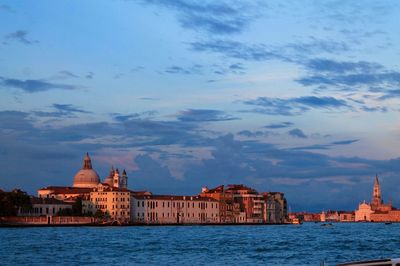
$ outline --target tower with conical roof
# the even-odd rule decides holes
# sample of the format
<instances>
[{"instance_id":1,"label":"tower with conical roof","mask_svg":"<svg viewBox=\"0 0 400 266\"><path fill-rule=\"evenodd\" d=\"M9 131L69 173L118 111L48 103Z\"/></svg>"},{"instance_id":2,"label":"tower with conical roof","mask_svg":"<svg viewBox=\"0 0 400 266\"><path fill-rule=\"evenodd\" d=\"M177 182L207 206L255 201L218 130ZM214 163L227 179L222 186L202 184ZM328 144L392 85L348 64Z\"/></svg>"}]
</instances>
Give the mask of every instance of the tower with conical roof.
<instances>
[{"instance_id":1,"label":"tower with conical roof","mask_svg":"<svg viewBox=\"0 0 400 266\"><path fill-rule=\"evenodd\" d=\"M113 187L115 187L119 188L120 186L120 182L121 176L120 176L118 168L116 170L115 168L113 179Z\"/></svg>"},{"instance_id":2,"label":"tower with conical roof","mask_svg":"<svg viewBox=\"0 0 400 266\"><path fill-rule=\"evenodd\" d=\"M378 177L376 174L376 176L373 189L373 194L371 203L371 207L374 209L378 208L382 203L381 192L380 184L379 183Z\"/></svg>"},{"instance_id":3,"label":"tower with conical roof","mask_svg":"<svg viewBox=\"0 0 400 266\"><path fill-rule=\"evenodd\" d=\"M113 187L114 171L115 173L114 167L112 166L109 174L108 177L105 178L104 183L105 183L111 187Z\"/></svg>"},{"instance_id":4,"label":"tower with conical roof","mask_svg":"<svg viewBox=\"0 0 400 266\"><path fill-rule=\"evenodd\" d=\"M123 188L127 189L128 187L128 177L126 172L124 168L120 181L120 187Z\"/></svg>"}]
</instances>

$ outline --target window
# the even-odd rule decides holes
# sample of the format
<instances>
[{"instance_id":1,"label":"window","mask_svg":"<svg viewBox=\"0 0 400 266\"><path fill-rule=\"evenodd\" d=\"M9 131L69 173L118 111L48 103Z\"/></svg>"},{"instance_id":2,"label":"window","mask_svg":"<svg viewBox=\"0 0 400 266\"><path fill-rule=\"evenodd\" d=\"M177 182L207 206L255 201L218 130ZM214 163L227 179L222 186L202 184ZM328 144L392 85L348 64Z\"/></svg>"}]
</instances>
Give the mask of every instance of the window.
<instances>
[{"instance_id":1,"label":"window","mask_svg":"<svg viewBox=\"0 0 400 266\"><path fill-rule=\"evenodd\" d=\"M142 207L144 207L144 201L142 201Z\"/></svg>"},{"instance_id":2,"label":"window","mask_svg":"<svg viewBox=\"0 0 400 266\"><path fill-rule=\"evenodd\" d=\"M140 201L137 202L137 207L140 207Z\"/></svg>"}]
</instances>

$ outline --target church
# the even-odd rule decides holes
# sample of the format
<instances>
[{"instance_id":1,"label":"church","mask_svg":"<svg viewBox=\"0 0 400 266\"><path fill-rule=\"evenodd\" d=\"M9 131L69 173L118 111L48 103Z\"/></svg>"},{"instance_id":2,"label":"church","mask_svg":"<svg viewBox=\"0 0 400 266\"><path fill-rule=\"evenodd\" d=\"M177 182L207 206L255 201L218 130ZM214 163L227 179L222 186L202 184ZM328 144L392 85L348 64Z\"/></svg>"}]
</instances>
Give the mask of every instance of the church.
<instances>
[{"instance_id":1,"label":"church","mask_svg":"<svg viewBox=\"0 0 400 266\"><path fill-rule=\"evenodd\" d=\"M400 211L393 207L391 201L385 204L382 199L381 193L381 189L378 177L376 174L373 190L371 203L364 202L359 204L359 208L355 212L355 221L358 222L400 222Z\"/></svg>"},{"instance_id":2,"label":"church","mask_svg":"<svg viewBox=\"0 0 400 266\"><path fill-rule=\"evenodd\" d=\"M43 198L54 198L68 202L68 201L72 202L76 200L77 197L81 197L83 199L89 199L90 194L93 190L97 189L99 185L106 186L111 188L115 188L128 189L128 177L124 169L121 175L118 169L112 168L109 176L105 178L103 183L100 182L100 178L97 172L93 168L91 159L88 153L87 153L83 161L83 165L81 169L76 173L73 179L73 186L50 186L42 188L38 190L38 197Z\"/></svg>"}]
</instances>

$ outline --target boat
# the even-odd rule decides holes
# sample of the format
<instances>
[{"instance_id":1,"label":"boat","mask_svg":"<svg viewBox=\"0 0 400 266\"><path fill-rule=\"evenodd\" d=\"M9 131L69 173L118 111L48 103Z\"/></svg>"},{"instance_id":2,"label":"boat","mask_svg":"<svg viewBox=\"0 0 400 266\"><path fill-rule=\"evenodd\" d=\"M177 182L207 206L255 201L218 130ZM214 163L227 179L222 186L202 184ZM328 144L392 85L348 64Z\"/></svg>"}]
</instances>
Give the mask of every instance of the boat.
<instances>
[{"instance_id":1,"label":"boat","mask_svg":"<svg viewBox=\"0 0 400 266\"><path fill-rule=\"evenodd\" d=\"M399 265L400 263L400 258L395 258L397 259L379 259L373 260L359 261L343 263L338 264L337 266L392 266Z\"/></svg>"},{"instance_id":2,"label":"boat","mask_svg":"<svg viewBox=\"0 0 400 266\"><path fill-rule=\"evenodd\" d=\"M291 224L295 224L298 225L302 224L301 220L298 218L293 218L292 217Z\"/></svg>"},{"instance_id":3,"label":"boat","mask_svg":"<svg viewBox=\"0 0 400 266\"><path fill-rule=\"evenodd\" d=\"M391 222L385 222L385 225L391 225L393 223Z\"/></svg>"},{"instance_id":4,"label":"boat","mask_svg":"<svg viewBox=\"0 0 400 266\"><path fill-rule=\"evenodd\" d=\"M321 226L328 227L330 227L334 225L331 223L323 223L325 224L321 224Z\"/></svg>"}]
</instances>

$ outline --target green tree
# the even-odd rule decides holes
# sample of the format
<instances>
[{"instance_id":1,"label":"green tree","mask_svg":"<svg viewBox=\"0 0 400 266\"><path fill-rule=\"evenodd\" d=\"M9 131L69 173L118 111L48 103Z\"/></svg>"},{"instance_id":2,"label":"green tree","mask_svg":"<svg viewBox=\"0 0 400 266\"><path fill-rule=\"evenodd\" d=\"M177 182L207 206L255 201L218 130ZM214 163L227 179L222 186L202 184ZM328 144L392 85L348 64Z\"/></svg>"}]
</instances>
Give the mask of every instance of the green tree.
<instances>
[{"instance_id":1,"label":"green tree","mask_svg":"<svg viewBox=\"0 0 400 266\"><path fill-rule=\"evenodd\" d=\"M21 189L14 189L14 190L10 192L6 192L0 191L0 216L13 216L17 215L18 211L18 210L22 209L26 211L32 209L32 206L29 195L25 192L20 190Z\"/></svg>"}]
</instances>

